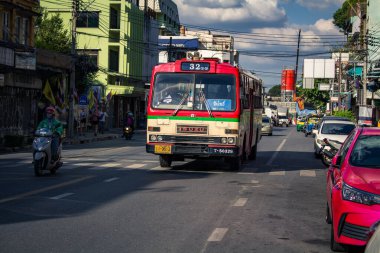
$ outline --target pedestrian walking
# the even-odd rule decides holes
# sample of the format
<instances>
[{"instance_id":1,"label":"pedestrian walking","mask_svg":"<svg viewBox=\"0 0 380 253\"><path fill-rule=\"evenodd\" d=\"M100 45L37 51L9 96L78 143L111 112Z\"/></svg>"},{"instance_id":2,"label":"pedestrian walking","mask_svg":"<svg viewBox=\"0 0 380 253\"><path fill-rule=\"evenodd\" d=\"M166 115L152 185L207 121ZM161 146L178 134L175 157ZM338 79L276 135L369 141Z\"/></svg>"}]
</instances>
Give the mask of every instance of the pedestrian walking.
<instances>
[{"instance_id":1,"label":"pedestrian walking","mask_svg":"<svg viewBox=\"0 0 380 253\"><path fill-rule=\"evenodd\" d=\"M87 120L87 114L84 108L80 111L79 118L79 135L82 136L80 135L84 136L84 129L86 128Z\"/></svg>"},{"instance_id":2,"label":"pedestrian walking","mask_svg":"<svg viewBox=\"0 0 380 253\"><path fill-rule=\"evenodd\" d=\"M102 134L104 134L105 125L106 119L107 116L108 118L108 115L104 108L103 108L99 115L99 132Z\"/></svg>"},{"instance_id":3,"label":"pedestrian walking","mask_svg":"<svg viewBox=\"0 0 380 253\"><path fill-rule=\"evenodd\" d=\"M99 116L99 112L96 110L92 112L90 119L92 127L94 131L94 136L97 136L98 130Z\"/></svg>"}]
</instances>

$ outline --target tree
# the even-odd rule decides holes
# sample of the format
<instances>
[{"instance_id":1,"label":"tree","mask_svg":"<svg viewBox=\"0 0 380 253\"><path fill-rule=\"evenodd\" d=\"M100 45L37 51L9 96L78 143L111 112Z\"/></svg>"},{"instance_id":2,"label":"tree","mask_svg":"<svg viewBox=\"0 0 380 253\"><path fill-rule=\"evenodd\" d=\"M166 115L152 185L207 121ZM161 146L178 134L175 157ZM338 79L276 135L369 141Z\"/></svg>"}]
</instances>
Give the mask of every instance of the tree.
<instances>
[{"instance_id":1,"label":"tree","mask_svg":"<svg viewBox=\"0 0 380 253\"><path fill-rule=\"evenodd\" d=\"M273 86L268 92L268 95L274 97L280 97L281 95L281 85L277 85Z\"/></svg>"},{"instance_id":2,"label":"tree","mask_svg":"<svg viewBox=\"0 0 380 253\"><path fill-rule=\"evenodd\" d=\"M52 16L48 16L48 12L42 9L40 10L41 15L37 18L36 23L37 29L36 27L35 44L37 48L40 48L55 51L61 53L70 53L71 47L71 40L68 31L64 28L63 21L58 13Z\"/></svg>"},{"instance_id":3,"label":"tree","mask_svg":"<svg viewBox=\"0 0 380 253\"><path fill-rule=\"evenodd\" d=\"M305 99L305 107L310 106L314 108L315 109L324 109L326 105L330 98L329 92L327 91L321 91L316 88L312 89L304 89L301 87L297 87L297 95Z\"/></svg>"},{"instance_id":4,"label":"tree","mask_svg":"<svg viewBox=\"0 0 380 253\"><path fill-rule=\"evenodd\" d=\"M349 23L349 19L351 16L350 9L351 11L352 7L355 7L357 3L361 2L365 2L367 0L346 0L342 5L333 15L333 21L334 25L341 29L342 31L346 31Z\"/></svg>"}]
</instances>

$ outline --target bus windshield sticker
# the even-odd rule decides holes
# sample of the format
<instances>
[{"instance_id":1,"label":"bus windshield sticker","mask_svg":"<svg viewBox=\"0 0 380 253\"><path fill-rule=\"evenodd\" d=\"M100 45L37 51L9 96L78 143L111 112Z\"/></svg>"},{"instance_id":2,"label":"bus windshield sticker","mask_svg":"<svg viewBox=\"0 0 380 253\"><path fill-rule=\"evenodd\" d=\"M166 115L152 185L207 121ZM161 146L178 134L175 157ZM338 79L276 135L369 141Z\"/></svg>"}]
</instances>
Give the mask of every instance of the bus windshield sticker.
<instances>
[{"instance_id":1,"label":"bus windshield sticker","mask_svg":"<svg viewBox=\"0 0 380 253\"><path fill-rule=\"evenodd\" d=\"M207 101L211 108L211 110L216 111L230 111L232 108L232 101L229 99L207 99Z\"/></svg>"}]
</instances>

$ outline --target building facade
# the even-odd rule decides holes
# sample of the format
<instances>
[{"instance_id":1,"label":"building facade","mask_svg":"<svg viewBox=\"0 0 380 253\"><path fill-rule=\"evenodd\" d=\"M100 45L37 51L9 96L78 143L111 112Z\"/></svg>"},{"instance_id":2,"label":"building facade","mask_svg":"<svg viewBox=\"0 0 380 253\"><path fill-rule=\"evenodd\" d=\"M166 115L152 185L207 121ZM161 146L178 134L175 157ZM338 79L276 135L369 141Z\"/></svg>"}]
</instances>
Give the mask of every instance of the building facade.
<instances>
[{"instance_id":1,"label":"building facade","mask_svg":"<svg viewBox=\"0 0 380 253\"><path fill-rule=\"evenodd\" d=\"M37 11L39 4L39 0L2 0L0 3L0 111L0 139L7 135L29 135L36 123L37 119L37 110L36 106L41 93L42 81L37 77L36 66L36 51L34 45L34 29L35 19L38 14Z\"/></svg>"}]
</instances>

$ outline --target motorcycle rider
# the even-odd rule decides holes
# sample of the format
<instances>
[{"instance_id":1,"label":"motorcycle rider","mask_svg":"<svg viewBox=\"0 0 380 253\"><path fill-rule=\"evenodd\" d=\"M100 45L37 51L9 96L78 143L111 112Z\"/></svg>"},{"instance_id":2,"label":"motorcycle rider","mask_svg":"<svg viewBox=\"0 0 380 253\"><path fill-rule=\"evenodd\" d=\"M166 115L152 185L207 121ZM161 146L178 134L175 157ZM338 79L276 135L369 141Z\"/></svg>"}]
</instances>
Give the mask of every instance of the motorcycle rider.
<instances>
[{"instance_id":1,"label":"motorcycle rider","mask_svg":"<svg viewBox=\"0 0 380 253\"><path fill-rule=\"evenodd\" d=\"M55 118L55 111L54 107L50 106L45 109L46 117L45 119L40 122L37 128L37 129L46 128L48 129L53 133L51 145L52 157L52 162L55 162L58 158L58 150L61 134L62 136L63 131L63 127L60 121L56 119Z\"/></svg>"}]
</instances>

